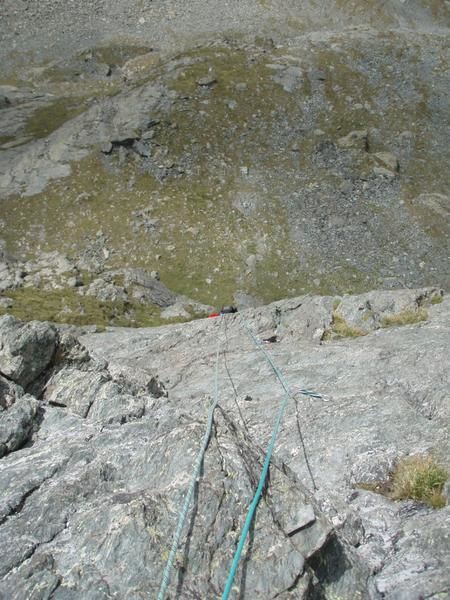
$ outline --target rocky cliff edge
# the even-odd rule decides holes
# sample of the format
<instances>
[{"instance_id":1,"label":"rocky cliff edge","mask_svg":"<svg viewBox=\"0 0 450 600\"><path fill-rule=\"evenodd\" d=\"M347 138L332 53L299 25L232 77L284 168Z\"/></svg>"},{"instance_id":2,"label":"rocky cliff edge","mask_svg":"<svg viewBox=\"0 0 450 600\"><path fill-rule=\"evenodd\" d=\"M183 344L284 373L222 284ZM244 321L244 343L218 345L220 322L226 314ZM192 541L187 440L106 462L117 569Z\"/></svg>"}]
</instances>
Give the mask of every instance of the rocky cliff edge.
<instances>
[{"instance_id":1,"label":"rocky cliff edge","mask_svg":"<svg viewBox=\"0 0 450 600\"><path fill-rule=\"evenodd\" d=\"M283 390L261 352L246 334L246 323L281 370L293 391L276 446L269 477L232 591L232 598L392 599L446 598L449 581L445 568L448 548L448 506L436 510L415 500L397 501L378 493L398 463L409 455L432 456L444 464L449 454L448 417L449 406L448 361L450 302L436 289L373 292L359 296L296 298L221 318L148 329L108 329L105 333L76 336L47 323L22 323L9 316L0 318L0 598L96 599L156 597L178 515L205 426L207 410L213 391L216 349L219 342L219 404L214 417L214 427L171 578L170 598L217 598L221 594L249 502L254 491ZM297 392L302 389L315 390L322 398L312 398Z\"/></svg>"}]
</instances>

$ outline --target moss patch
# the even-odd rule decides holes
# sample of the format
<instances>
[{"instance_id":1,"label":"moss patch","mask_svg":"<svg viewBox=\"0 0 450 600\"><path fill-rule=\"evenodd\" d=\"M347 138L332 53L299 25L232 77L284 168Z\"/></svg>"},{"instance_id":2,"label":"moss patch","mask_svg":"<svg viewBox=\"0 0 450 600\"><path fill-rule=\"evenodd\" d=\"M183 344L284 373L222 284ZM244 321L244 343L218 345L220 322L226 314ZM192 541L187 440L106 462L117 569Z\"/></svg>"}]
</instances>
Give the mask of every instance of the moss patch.
<instances>
[{"instance_id":1,"label":"moss patch","mask_svg":"<svg viewBox=\"0 0 450 600\"><path fill-rule=\"evenodd\" d=\"M439 294L434 294L431 299L431 303L432 305L436 305L442 303L443 301L443 295Z\"/></svg>"}]
</instances>

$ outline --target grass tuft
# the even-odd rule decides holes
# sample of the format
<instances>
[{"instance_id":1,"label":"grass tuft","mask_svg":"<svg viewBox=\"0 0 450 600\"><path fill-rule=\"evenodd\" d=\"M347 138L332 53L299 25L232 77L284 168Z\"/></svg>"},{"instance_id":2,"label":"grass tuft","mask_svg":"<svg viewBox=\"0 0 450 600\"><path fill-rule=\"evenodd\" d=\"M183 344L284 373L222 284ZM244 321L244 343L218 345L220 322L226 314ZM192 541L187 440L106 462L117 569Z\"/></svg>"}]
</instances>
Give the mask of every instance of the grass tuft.
<instances>
[{"instance_id":1,"label":"grass tuft","mask_svg":"<svg viewBox=\"0 0 450 600\"><path fill-rule=\"evenodd\" d=\"M382 327L386 327L401 326L419 323L428 319L428 315L427 311L423 308L419 308L418 310L406 310L396 314L386 316L381 320Z\"/></svg>"},{"instance_id":2,"label":"grass tuft","mask_svg":"<svg viewBox=\"0 0 450 600\"><path fill-rule=\"evenodd\" d=\"M448 500L442 491L449 475L445 468L437 462L432 456L418 455L404 458L399 461L388 480L365 483L361 482L357 484L358 488L383 495L394 500L414 500L423 502L436 509L444 507Z\"/></svg>"},{"instance_id":3,"label":"grass tuft","mask_svg":"<svg viewBox=\"0 0 450 600\"><path fill-rule=\"evenodd\" d=\"M334 311L333 313L333 317L330 329L326 330L324 334L322 339L325 341L332 339L339 338L353 338L360 337L366 335L366 332L359 328L351 325L340 315Z\"/></svg>"},{"instance_id":4,"label":"grass tuft","mask_svg":"<svg viewBox=\"0 0 450 600\"><path fill-rule=\"evenodd\" d=\"M412 456L404 459L399 462L392 476L392 498L400 500L405 499L411 499L425 502L434 508L441 508L446 505L446 499L443 493L443 488L448 476L447 471L430 456Z\"/></svg>"}]
</instances>

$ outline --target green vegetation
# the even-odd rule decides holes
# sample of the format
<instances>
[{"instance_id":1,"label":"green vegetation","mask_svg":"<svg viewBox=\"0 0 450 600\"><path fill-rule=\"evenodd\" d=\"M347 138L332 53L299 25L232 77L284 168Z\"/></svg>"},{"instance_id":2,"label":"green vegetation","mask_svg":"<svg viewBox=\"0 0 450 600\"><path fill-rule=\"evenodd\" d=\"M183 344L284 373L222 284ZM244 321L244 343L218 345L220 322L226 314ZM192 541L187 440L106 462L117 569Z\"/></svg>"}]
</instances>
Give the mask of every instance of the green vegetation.
<instances>
[{"instance_id":1,"label":"green vegetation","mask_svg":"<svg viewBox=\"0 0 450 600\"><path fill-rule=\"evenodd\" d=\"M356 487L384 495L395 500L404 500L411 499L426 503L435 508L441 508L445 506L447 500L443 493L443 489L449 475L445 468L430 456L417 455L404 458L399 461L388 480L380 482L358 483Z\"/></svg>"},{"instance_id":2,"label":"green vegetation","mask_svg":"<svg viewBox=\"0 0 450 600\"><path fill-rule=\"evenodd\" d=\"M333 311L336 311L338 307L339 307L341 303L341 299L337 298L333 301Z\"/></svg>"},{"instance_id":3,"label":"green vegetation","mask_svg":"<svg viewBox=\"0 0 450 600\"><path fill-rule=\"evenodd\" d=\"M342 175L317 160L317 145L322 141L331 142L357 128L377 127L396 136L408 126L408 111L395 100L384 113L364 108L380 95L380 82L367 74L367 48L356 44L344 52L330 50L330 44L314 44L314 51L286 57L286 49L270 49L270 53L212 46L194 50L177 57L171 70L162 64L144 72L148 81L157 80L178 93L169 112L154 115L153 161L170 166L169 176L162 181L145 170L141 160L131 154L123 164L115 151L107 160L97 152L72 166L72 176L50 184L44 192L33 197L7 198L2 204L3 235L11 252L31 257L34 251L60 251L72 256L81 252L103 230L111 256L107 267L139 266L160 271L163 282L175 291L212 305L229 303L238 289L270 301L311 291L322 294L359 293L377 284L377 273L360 272L339 255L325 268L310 256L306 264L299 263L304 250L293 232L293 225L300 216L284 199L293 198L305 181L306 196L318 190L337 189L342 183ZM93 96L117 92L114 81L95 81L89 78L83 81L83 97L60 99L36 112L28 123L28 133L35 137L45 136L86 107ZM149 48L116 46L91 50L88 60L117 65L148 52ZM302 65L303 74L293 95L275 80L280 71L269 66L277 61L281 65ZM80 93L79 82L70 81L70 68L53 72L51 67L41 76L64 93ZM372 167L368 152L352 157L352 178L366 178ZM283 123L298 124L297 152L280 142L284 129L273 130ZM336 318L334 335L354 337L362 333ZM132 213L144 211L159 224L149 232ZM198 81L212 72L217 81L210 86L199 86ZM375 51L389 53L397 42L386 36L386 47ZM373 205L379 219L383 218L385 208ZM251 269L246 263L251 254L257 258ZM412 47L410 60L422 60ZM322 129L325 135L318 138L314 129ZM347 97L361 108L349 107ZM388 83L396 74L385 72ZM300 179L289 176L300 173Z\"/></svg>"},{"instance_id":4,"label":"green vegetation","mask_svg":"<svg viewBox=\"0 0 450 600\"><path fill-rule=\"evenodd\" d=\"M338 338L353 338L360 337L366 335L366 332L361 329L348 324L346 320L334 310L333 317L330 329L326 330L323 336L323 340L325 341Z\"/></svg>"},{"instance_id":5,"label":"green vegetation","mask_svg":"<svg viewBox=\"0 0 450 600\"><path fill-rule=\"evenodd\" d=\"M431 303L432 305L436 305L442 303L443 301L443 295L439 294L434 294L431 299Z\"/></svg>"},{"instance_id":6,"label":"green vegetation","mask_svg":"<svg viewBox=\"0 0 450 600\"><path fill-rule=\"evenodd\" d=\"M428 315L427 311L423 308L419 308L416 310L406 310L399 313L385 316L381 321L382 327L386 327L401 326L419 323L428 319Z\"/></svg>"},{"instance_id":7,"label":"green vegetation","mask_svg":"<svg viewBox=\"0 0 450 600\"><path fill-rule=\"evenodd\" d=\"M82 113L86 108L80 98L60 98L50 104L44 106L34 112L28 120L25 131L26 135L36 139L42 138L46 137L55 131L67 121Z\"/></svg>"},{"instance_id":8,"label":"green vegetation","mask_svg":"<svg viewBox=\"0 0 450 600\"><path fill-rule=\"evenodd\" d=\"M392 498L397 500L408 499L412 499L425 502L434 508L442 508L446 503L446 499L442 492L445 484L448 478L448 474L444 467L436 462L431 456L412 456L406 458L399 462L392 475L391 483L392 491Z\"/></svg>"},{"instance_id":9,"label":"green vegetation","mask_svg":"<svg viewBox=\"0 0 450 600\"><path fill-rule=\"evenodd\" d=\"M164 319L160 317L160 308L155 305L144 305L137 302L109 302L101 301L94 297L79 295L75 289L71 288L46 291L33 288L21 288L17 290L8 292L8 297L14 301L13 308L5 309L0 308L0 314L9 313L22 320L41 320L78 325L96 325L101 328L107 326L120 326L137 327L154 326L176 322L182 322L190 319ZM192 313L192 318L198 316Z\"/></svg>"}]
</instances>

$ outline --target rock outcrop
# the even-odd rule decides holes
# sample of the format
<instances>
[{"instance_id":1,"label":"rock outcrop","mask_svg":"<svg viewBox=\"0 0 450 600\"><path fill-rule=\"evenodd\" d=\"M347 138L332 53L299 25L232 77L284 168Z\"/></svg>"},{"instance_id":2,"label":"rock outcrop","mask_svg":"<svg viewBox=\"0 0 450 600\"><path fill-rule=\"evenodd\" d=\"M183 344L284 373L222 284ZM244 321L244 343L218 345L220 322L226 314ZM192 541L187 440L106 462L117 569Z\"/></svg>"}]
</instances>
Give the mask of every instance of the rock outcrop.
<instances>
[{"instance_id":1,"label":"rock outcrop","mask_svg":"<svg viewBox=\"0 0 450 600\"><path fill-rule=\"evenodd\" d=\"M36 379L48 367L55 350L56 333L53 327L47 324L38 322L20 323L13 317L7 315L0 318L0 373L25 388Z\"/></svg>"},{"instance_id":2,"label":"rock outcrop","mask_svg":"<svg viewBox=\"0 0 450 600\"><path fill-rule=\"evenodd\" d=\"M445 464L449 456L447 360L450 318L450 302L436 289L372 293L358 297L331 298L311 297L292 299L225 317L150 329L108 329L105 333L86 335L80 341L60 331L47 341L53 357L30 388L33 397L4 377L0 380L0 447L5 455L0 461L0 596L13 600L25 598L83 599L156 597L175 526L205 426L207 409L213 395L216 349L219 342L219 405L215 413L213 430L172 574L170 596L180 598L216 598L221 594L249 502L253 494L283 390L261 352L247 335L245 324L261 339L273 340L263 345L281 370L293 391L276 446L269 477L235 582L232 598L330 598L415 599L444 595L449 583L446 571L448 506L437 510L412 500L395 501L367 489L372 484L385 481L398 461L409 454L434 454ZM22 324L3 318L0 331L10 346L27 353ZM350 328L365 325L364 336L326 338L339 310ZM404 311L420 313L421 319L402 326ZM302 388L321 393L320 399L300 394ZM14 420L16 433L4 433ZM40 346L39 354L46 357L51 352ZM37 330L48 331L44 323Z\"/></svg>"}]
</instances>

